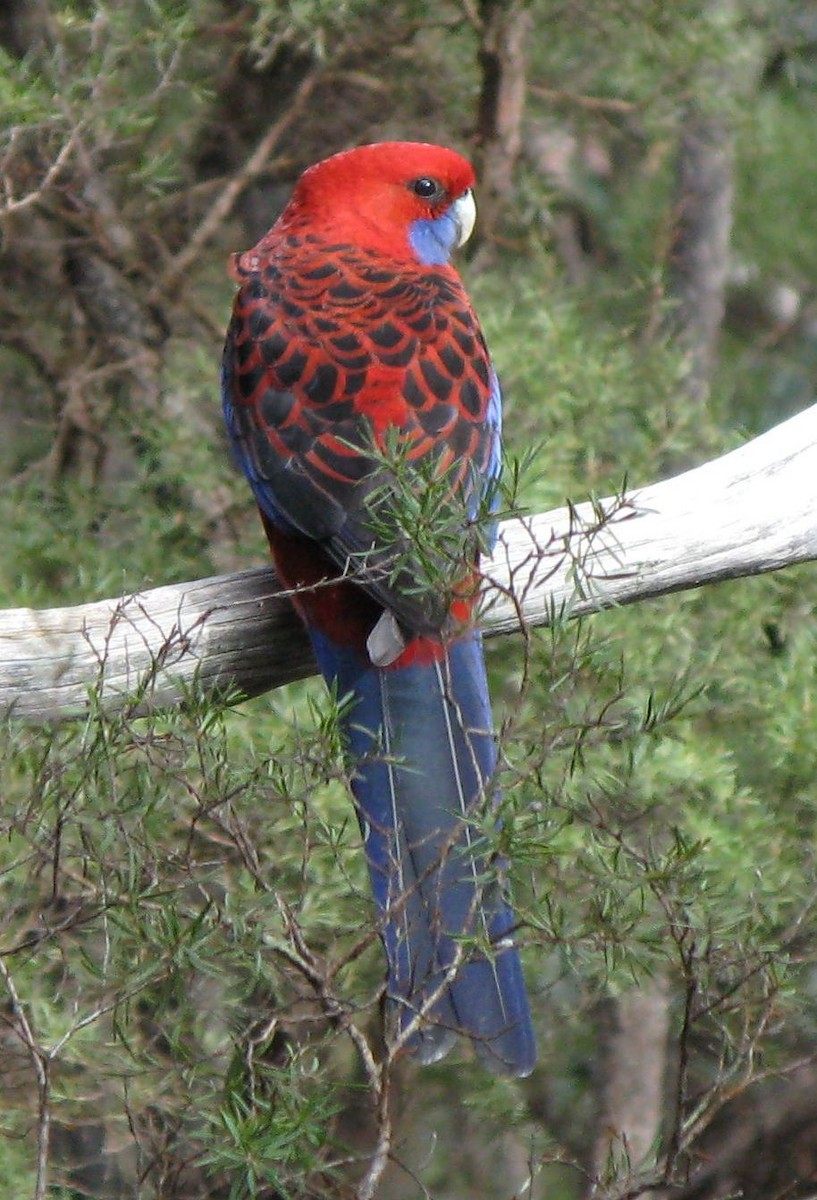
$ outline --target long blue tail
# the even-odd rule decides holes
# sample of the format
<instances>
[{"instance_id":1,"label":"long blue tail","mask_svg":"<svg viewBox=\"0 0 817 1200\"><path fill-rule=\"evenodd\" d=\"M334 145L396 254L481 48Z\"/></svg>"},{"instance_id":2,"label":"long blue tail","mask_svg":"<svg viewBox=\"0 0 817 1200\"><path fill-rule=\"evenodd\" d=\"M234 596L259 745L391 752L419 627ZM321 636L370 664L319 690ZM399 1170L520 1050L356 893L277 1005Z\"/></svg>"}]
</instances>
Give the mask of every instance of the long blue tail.
<instances>
[{"instance_id":1,"label":"long blue tail","mask_svg":"<svg viewBox=\"0 0 817 1200\"><path fill-rule=\"evenodd\" d=\"M421 1061L434 1062L446 1053L459 1032L471 1038L479 1055L496 1071L523 1077L535 1066L536 1049L518 953L512 942L514 915L501 890L499 867L479 854L479 833L467 817L484 799L497 762L481 639L476 632L452 644L442 662L378 669L362 662L359 653L333 646L318 635L313 638L324 676L336 684L339 697L353 695L345 720L347 741L356 774L353 783L375 897L384 919L383 936L389 963L388 995L396 1011L398 1032Z\"/></svg>"}]
</instances>

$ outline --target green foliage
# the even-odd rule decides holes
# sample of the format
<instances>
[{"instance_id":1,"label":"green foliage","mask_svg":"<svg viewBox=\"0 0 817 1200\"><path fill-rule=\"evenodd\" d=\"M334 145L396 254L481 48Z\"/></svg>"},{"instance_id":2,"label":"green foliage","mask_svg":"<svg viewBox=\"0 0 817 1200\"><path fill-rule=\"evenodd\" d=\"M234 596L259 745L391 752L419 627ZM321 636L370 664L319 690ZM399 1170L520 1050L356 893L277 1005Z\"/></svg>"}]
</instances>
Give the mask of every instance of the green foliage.
<instances>
[{"instance_id":1,"label":"green foliage","mask_svg":"<svg viewBox=\"0 0 817 1200\"><path fill-rule=\"evenodd\" d=\"M725 0L678 0L670 6L660 0L572 0L560 4L534 2L530 6L543 35L532 49L533 61L546 77L567 81L571 92L610 96L631 101L650 132L665 131L677 114L678 106L691 100L706 104L710 98L710 87L726 74L732 75L741 62L757 52L756 16L744 5Z\"/></svg>"},{"instance_id":2,"label":"green foliage","mask_svg":"<svg viewBox=\"0 0 817 1200\"><path fill-rule=\"evenodd\" d=\"M216 1146L202 1160L205 1167L212 1165L220 1172L229 1171L232 1177L230 1200L256 1197L259 1187L272 1185L285 1200L302 1194L303 1180L321 1166L321 1154L325 1146L327 1129L341 1106L324 1087L319 1059L314 1056L307 1066L292 1061L282 1068L263 1067L256 1071L253 1093L247 1098L228 1081L227 1099L219 1114L219 1128L210 1134Z\"/></svg>"},{"instance_id":3,"label":"green foliage","mask_svg":"<svg viewBox=\"0 0 817 1200\"><path fill-rule=\"evenodd\" d=\"M288 0L282 4L276 0L254 0L251 34L251 46L261 63L270 62L276 49L283 41L292 40L312 48L323 58L328 52L328 39L342 36L354 22L376 16L378 7L370 0Z\"/></svg>"},{"instance_id":4,"label":"green foliage","mask_svg":"<svg viewBox=\"0 0 817 1200\"><path fill-rule=\"evenodd\" d=\"M0 496L0 515L15 531L9 545L0 587L6 605L54 606L58 597L62 603L81 603L90 597L141 589L148 580L157 583L185 579L209 569L206 553L206 530L203 520L183 509L178 493L162 491L153 472L149 472L118 487L115 495L106 496L69 481L44 495L41 487L25 483Z\"/></svg>"},{"instance_id":5,"label":"green foliage","mask_svg":"<svg viewBox=\"0 0 817 1200\"><path fill-rule=\"evenodd\" d=\"M112 1113L152 1106L158 1144L182 1127L207 1170L232 1179L232 1196L254 1195L261 1182L295 1195L304 1173L322 1166L339 1100L328 1078L318 1030L320 1011L296 971L289 927L306 921L312 953L338 953L337 929L355 930L366 916L348 890L363 895L360 861L344 835L349 810L321 817L320 789L338 752L331 710L318 722L301 700L303 732L258 703L252 717L233 715L191 695L184 711L135 721L127 710L113 720L92 709L86 722L49 733L3 729L2 903L4 959L42 1046L52 1059L52 1115L65 1125L92 1125L101 1102ZM313 1048L289 1049L290 1033L301 1021L315 1029ZM361 975L355 966L345 971L346 987L360 988ZM86 1077L89 1056L93 1059L94 1089L90 1093ZM269 1032L260 1037L251 1030L266 1019Z\"/></svg>"},{"instance_id":6,"label":"green foliage","mask_svg":"<svg viewBox=\"0 0 817 1200\"><path fill-rule=\"evenodd\" d=\"M30 129L40 124L52 129L52 140L80 131L86 146L104 147L109 182L119 178L122 198L134 195L133 181L152 191L179 185L183 159L178 152L178 141L187 135L207 93L206 76L196 79L189 67L196 63L200 72L206 60L197 41L203 24L212 18L212 5L205 0L190 5L168 0L144 0L91 7L76 0L65 0L53 6L51 33L55 46L51 54L43 47L19 63L1 51L0 98L11 137L19 136L21 125Z\"/></svg>"}]
</instances>

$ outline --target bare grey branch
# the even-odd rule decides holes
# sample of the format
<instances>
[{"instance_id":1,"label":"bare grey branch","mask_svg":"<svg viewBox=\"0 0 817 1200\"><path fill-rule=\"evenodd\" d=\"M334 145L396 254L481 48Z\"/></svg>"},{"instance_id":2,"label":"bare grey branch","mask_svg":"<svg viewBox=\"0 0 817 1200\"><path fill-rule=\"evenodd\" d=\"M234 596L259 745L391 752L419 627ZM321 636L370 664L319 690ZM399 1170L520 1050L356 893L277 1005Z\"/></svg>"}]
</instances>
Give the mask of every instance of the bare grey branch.
<instances>
[{"instance_id":1,"label":"bare grey branch","mask_svg":"<svg viewBox=\"0 0 817 1200\"><path fill-rule=\"evenodd\" d=\"M772 571L796 563L817 559L817 407L812 407L732 452L678 476L615 496L503 522L493 558L483 564L485 590L482 622L487 635L505 633L714 582ZM316 671L308 642L271 568L259 568L68 608L37 611L22 609L0 612L0 709L34 723L50 723L88 711L88 691L95 687L100 705L112 711L136 700L138 711L177 704L194 680L209 689L255 695Z\"/></svg>"}]
</instances>

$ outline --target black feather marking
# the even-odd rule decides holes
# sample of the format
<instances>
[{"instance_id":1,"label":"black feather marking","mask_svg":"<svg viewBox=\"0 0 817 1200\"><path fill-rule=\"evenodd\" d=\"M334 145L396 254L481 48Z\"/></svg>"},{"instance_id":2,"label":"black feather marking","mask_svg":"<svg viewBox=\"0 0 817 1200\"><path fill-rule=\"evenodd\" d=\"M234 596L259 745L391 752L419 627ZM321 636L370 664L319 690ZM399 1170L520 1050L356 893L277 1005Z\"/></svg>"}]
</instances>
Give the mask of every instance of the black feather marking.
<instances>
[{"instance_id":1,"label":"black feather marking","mask_svg":"<svg viewBox=\"0 0 817 1200\"><path fill-rule=\"evenodd\" d=\"M237 377L241 394L246 397L251 396L266 375L266 370L260 364L243 370Z\"/></svg>"},{"instance_id":2,"label":"black feather marking","mask_svg":"<svg viewBox=\"0 0 817 1200\"><path fill-rule=\"evenodd\" d=\"M397 367L409 365L416 353L416 344L413 338L396 351L392 352L379 352L378 357L382 365Z\"/></svg>"},{"instance_id":3,"label":"black feather marking","mask_svg":"<svg viewBox=\"0 0 817 1200\"><path fill-rule=\"evenodd\" d=\"M250 340L244 340L242 341L234 340L232 348L239 371L243 371L252 359L254 355L255 347L255 343Z\"/></svg>"},{"instance_id":4,"label":"black feather marking","mask_svg":"<svg viewBox=\"0 0 817 1200\"><path fill-rule=\"evenodd\" d=\"M337 474L349 483L355 483L369 475L372 469L372 463L366 456L345 454L318 439L314 446L314 457L320 465Z\"/></svg>"},{"instance_id":5,"label":"black feather marking","mask_svg":"<svg viewBox=\"0 0 817 1200\"><path fill-rule=\"evenodd\" d=\"M256 275L249 279L242 289L241 300L245 297L254 300L260 300L269 298L269 292L261 278Z\"/></svg>"},{"instance_id":6,"label":"black feather marking","mask_svg":"<svg viewBox=\"0 0 817 1200\"><path fill-rule=\"evenodd\" d=\"M413 331L419 334L427 332L430 328L432 324L432 315L428 312L424 312L418 317L409 319L407 323Z\"/></svg>"},{"instance_id":7,"label":"black feather marking","mask_svg":"<svg viewBox=\"0 0 817 1200\"><path fill-rule=\"evenodd\" d=\"M338 366L344 368L348 371L358 372L362 370L365 371L370 366L370 356L364 352L353 356L338 356L336 361Z\"/></svg>"},{"instance_id":8,"label":"black feather marking","mask_svg":"<svg viewBox=\"0 0 817 1200\"><path fill-rule=\"evenodd\" d=\"M276 427L282 424L289 415L295 403L295 398L292 392L269 388L262 396L259 405L260 414L265 423Z\"/></svg>"},{"instance_id":9,"label":"black feather marking","mask_svg":"<svg viewBox=\"0 0 817 1200\"><path fill-rule=\"evenodd\" d=\"M467 414L474 418L479 417L483 406L483 395L472 379L468 378L461 383L459 390L459 400L461 406Z\"/></svg>"},{"instance_id":10,"label":"black feather marking","mask_svg":"<svg viewBox=\"0 0 817 1200\"><path fill-rule=\"evenodd\" d=\"M364 350L358 338L353 334L330 338L332 348L336 353L336 360L338 365L343 367L348 371L358 371L367 367L370 360L368 353Z\"/></svg>"},{"instance_id":11,"label":"black feather marking","mask_svg":"<svg viewBox=\"0 0 817 1200\"><path fill-rule=\"evenodd\" d=\"M427 402L427 396L423 389L418 385L413 373L409 372L404 380L402 390L402 394L407 403L414 408L420 408Z\"/></svg>"},{"instance_id":12,"label":"black feather marking","mask_svg":"<svg viewBox=\"0 0 817 1200\"><path fill-rule=\"evenodd\" d=\"M319 411L320 420L328 426L339 422L348 420L350 412L349 398L346 387L344 386L338 399L321 403Z\"/></svg>"},{"instance_id":13,"label":"black feather marking","mask_svg":"<svg viewBox=\"0 0 817 1200\"><path fill-rule=\"evenodd\" d=\"M404 336L403 332L397 328L390 322L385 322L371 331L370 335L372 342L379 347L387 350L396 347L403 340Z\"/></svg>"},{"instance_id":14,"label":"black feather marking","mask_svg":"<svg viewBox=\"0 0 817 1200\"><path fill-rule=\"evenodd\" d=\"M475 449L478 438L478 433L474 426L467 422L460 420L447 438L447 442L457 459L461 461L471 457Z\"/></svg>"},{"instance_id":15,"label":"black feather marking","mask_svg":"<svg viewBox=\"0 0 817 1200\"><path fill-rule=\"evenodd\" d=\"M425 433L432 436L438 434L456 419L456 409L450 404L436 404L419 412L418 417L421 425Z\"/></svg>"},{"instance_id":16,"label":"black feather marking","mask_svg":"<svg viewBox=\"0 0 817 1200\"><path fill-rule=\"evenodd\" d=\"M405 283L402 281L398 281L391 286L378 292L378 297L384 299L388 300L400 298L405 298L409 293Z\"/></svg>"},{"instance_id":17,"label":"black feather marking","mask_svg":"<svg viewBox=\"0 0 817 1200\"><path fill-rule=\"evenodd\" d=\"M362 277L370 284L380 284L391 283L395 277L392 272L385 270L372 269L367 267L361 271Z\"/></svg>"},{"instance_id":18,"label":"black feather marking","mask_svg":"<svg viewBox=\"0 0 817 1200\"><path fill-rule=\"evenodd\" d=\"M457 379L461 377L464 371L465 363L461 355L449 345L443 345L438 351L441 361L450 374Z\"/></svg>"},{"instance_id":19,"label":"black feather marking","mask_svg":"<svg viewBox=\"0 0 817 1200\"><path fill-rule=\"evenodd\" d=\"M332 264L325 264L304 272L303 273L303 278L309 280L313 280L317 281L326 279L337 274L337 268Z\"/></svg>"},{"instance_id":20,"label":"black feather marking","mask_svg":"<svg viewBox=\"0 0 817 1200\"><path fill-rule=\"evenodd\" d=\"M434 364L428 358L420 361L420 369L428 387L435 399L444 402L449 398L454 382L448 377L440 372Z\"/></svg>"},{"instance_id":21,"label":"black feather marking","mask_svg":"<svg viewBox=\"0 0 817 1200\"><path fill-rule=\"evenodd\" d=\"M268 313L263 308L257 307L252 309L247 320L247 325L250 335L254 338L259 339L263 338L272 323L272 319Z\"/></svg>"},{"instance_id":22,"label":"black feather marking","mask_svg":"<svg viewBox=\"0 0 817 1200\"><path fill-rule=\"evenodd\" d=\"M453 320L460 324L464 328L473 333L474 322L472 314L466 309L452 309L449 314Z\"/></svg>"},{"instance_id":23,"label":"black feather marking","mask_svg":"<svg viewBox=\"0 0 817 1200\"><path fill-rule=\"evenodd\" d=\"M278 435L290 454L302 456L312 448L314 441L313 433L296 422L292 423L278 430Z\"/></svg>"},{"instance_id":24,"label":"black feather marking","mask_svg":"<svg viewBox=\"0 0 817 1200\"><path fill-rule=\"evenodd\" d=\"M354 285L348 281L345 280L329 289L329 295L336 300L347 301L358 300L364 297L366 291L362 288Z\"/></svg>"},{"instance_id":25,"label":"black feather marking","mask_svg":"<svg viewBox=\"0 0 817 1200\"><path fill-rule=\"evenodd\" d=\"M473 355L475 350L475 339L470 333L454 325L451 332L454 338L466 359L470 359Z\"/></svg>"},{"instance_id":26,"label":"black feather marking","mask_svg":"<svg viewBox=\"0 0 817 1200\"><path fill-rule=\"evenodd\" d=\"M276 373L280 384L284 387L289 387L299 380L307 361L306 356L298 351L292 351L286 359L276 364Z\"/></svg>"},{"instance_id":27,"label":"black feather marking","mask_svg":"<svg viewBox=\"0 0 817 1200\"><path fill-rule=\"evenodd\" d=\"M289 346L289 341L279 332L275 330L262 340L259 344L262 360L268 364L272 365L277 363L279 359L283 357Z\"/></svg>"},{"instance_id":28,"label":"black feather marking","mask_svg":"<svg viewBox=\"0 0 817 1200\"><path fill-rule=\"evenodd\" d=\"M332 399L334 395L338 377L337 367L330 363L319 365L303 388L306 394L314 403L321 404Z\"/></svg>"},{"instance_id":29,"label":"black feather marking","mask_svg":"<svg viewBox=\"0 0 817 1200\"><path fill-rule=\"evenodd\" d=\"M276 476L281 471L281 456L279 451L275 448L267 437L252 431L249 439L248 446L256 469L260 477L268 481Z\"/></svg>"},{"instance_id":30,"label":"black feather marking","mask_svg":"<svg viewBox=\"0 0 817 1200\"><path fill-rule=\"evenodd\" d=\"M343 390L345 397L351 397L358 394L364 388L366 381L366 372L363 371L352 374L347 374Z\"/></svg>"},{"instance_id":31,"label":"black feather marking","mask_svg":"<svg viewBox=\"0 0 817 1200\"><path fill-rule=\"evenodd\" d=\"M361 349L360 341L353 333L331 338L332 345L339 351L344 354L351 353L355 353Z\"/></svg>"}]
</instances>

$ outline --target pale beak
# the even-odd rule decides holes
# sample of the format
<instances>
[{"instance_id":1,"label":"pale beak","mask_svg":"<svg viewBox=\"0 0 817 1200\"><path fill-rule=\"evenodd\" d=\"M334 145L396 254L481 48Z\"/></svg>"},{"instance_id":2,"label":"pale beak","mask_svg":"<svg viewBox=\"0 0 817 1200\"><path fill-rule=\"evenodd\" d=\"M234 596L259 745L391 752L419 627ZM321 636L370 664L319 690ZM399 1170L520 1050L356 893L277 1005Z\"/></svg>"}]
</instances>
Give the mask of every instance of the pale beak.
<instances>
[{"instance_id":1,"label":"pale beak","mask_svg":"<svg viewBox=\"0 0 817 1200\"><path fill-rule=\"evenodd\" d=\"M451 204L449 211L455 222L458 230L458 236L455 247L461 247L469 238L473 230L476 218L476 206L473 191L469 189Z\"/></svg>"}]
</instances>

